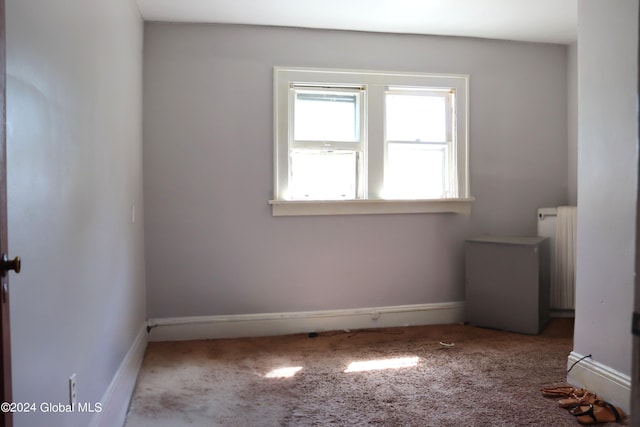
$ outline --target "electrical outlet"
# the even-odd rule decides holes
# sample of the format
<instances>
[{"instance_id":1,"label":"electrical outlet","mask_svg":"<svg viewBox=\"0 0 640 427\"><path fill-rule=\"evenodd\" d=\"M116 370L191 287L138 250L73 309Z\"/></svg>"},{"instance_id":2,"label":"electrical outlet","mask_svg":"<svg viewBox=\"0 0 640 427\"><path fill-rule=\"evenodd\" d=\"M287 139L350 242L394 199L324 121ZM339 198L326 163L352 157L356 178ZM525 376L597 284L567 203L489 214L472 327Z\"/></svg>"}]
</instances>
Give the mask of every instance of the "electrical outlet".
<instances>
[{"instance_id":1,"label":"electrical outlet","mask_svg":"<svg viewBox=\"0 0 640 427\"><path fill-rule=\"evenodd\" d=\"M74 374L73 373L69 378L69 403L72 405L76 405L77 401L76 377L76 376L75 372Z\"/></svg>"}]
</instances>

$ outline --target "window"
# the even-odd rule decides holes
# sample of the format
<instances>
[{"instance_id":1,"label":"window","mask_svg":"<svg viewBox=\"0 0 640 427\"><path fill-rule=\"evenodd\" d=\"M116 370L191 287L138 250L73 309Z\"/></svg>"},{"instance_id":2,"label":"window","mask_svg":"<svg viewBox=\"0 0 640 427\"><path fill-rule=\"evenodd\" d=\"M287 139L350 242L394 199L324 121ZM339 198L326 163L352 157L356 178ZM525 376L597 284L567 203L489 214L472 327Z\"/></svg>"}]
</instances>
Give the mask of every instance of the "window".
<instances>
[{"instance_id":1,"label":"window","mask_svg":"<svg viewBox=\"0 0 640 427\"><path fill-rule=\"evenodd\" d=\"M361 173L363 169L364 151L362 90L358 88L338 87L326 88L292 84L290 89L291 123L293 130L289 130L289 190L291 200L351 200L364 198Z\"/></svg>"},{"instance_id":2,"label":"window","mask_svg":"<svg viewBox=\"0 0 640 427\"><path fill-rule=\"evenodd\" d=\"M455 175L456 166L451 157L455 151L454 143L455 91L448 89L390 87L385 90L385 137L384 141L387 154L384 173L384 197L392 199L436 199L457 197L457 191Z\"/></svg>"},{"instance_id":3,"label":"window","mask_svg":"<svg viewBox=\"0 0 640 427\"><path fill-rule=\"evenodd\" d=\"M468 77L457 75L433 75L344 70L331 70L275 67L274 72L274 123L275 135L273 211L275 215L341 214L348 213L456 212L469 213L470 205L468 183L467 108Z\"/></svg>"}]
</instances>

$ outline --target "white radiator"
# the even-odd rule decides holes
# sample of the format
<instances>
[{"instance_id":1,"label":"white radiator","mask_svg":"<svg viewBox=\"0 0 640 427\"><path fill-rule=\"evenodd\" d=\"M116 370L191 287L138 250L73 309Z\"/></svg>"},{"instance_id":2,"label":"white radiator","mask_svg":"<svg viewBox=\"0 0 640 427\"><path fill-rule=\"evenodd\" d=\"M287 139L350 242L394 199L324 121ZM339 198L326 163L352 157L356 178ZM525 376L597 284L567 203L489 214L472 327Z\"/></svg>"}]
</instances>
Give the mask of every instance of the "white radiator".
<instances>
[{"instance_id":1,"label":"white radiator","mask_svg":"<svg viewBox=\"0 0 640 427\"><path fill-rule=\"evenodd\" d=\"M563 206L555 208L538 208L538 236L549 238L550 244L550 308L558 310L573 310L575 306L575 256L576 234L576 214L577 208L573 206Z\"/></svg>"}]
</instances>

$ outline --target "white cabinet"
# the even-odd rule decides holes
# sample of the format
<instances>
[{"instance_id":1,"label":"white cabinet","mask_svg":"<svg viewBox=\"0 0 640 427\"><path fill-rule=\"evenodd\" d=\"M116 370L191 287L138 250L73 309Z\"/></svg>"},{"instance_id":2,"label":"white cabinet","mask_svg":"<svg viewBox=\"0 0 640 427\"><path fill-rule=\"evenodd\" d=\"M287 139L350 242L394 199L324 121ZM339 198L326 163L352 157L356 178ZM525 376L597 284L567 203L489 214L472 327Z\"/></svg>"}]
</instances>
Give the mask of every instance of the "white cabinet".
<instances>
[{"instance_id":1,"label":"white cabinet","mask_svg":"<svg viewBox=\"0 0 640 427\"><path fill-rule=\"evenodd\" d=\"M495 237L491 236L466 240L465 263L466 321L473 325L529 334L539 334L549 321L549 238L539 237Z\"/></svg>"}]
</instances>

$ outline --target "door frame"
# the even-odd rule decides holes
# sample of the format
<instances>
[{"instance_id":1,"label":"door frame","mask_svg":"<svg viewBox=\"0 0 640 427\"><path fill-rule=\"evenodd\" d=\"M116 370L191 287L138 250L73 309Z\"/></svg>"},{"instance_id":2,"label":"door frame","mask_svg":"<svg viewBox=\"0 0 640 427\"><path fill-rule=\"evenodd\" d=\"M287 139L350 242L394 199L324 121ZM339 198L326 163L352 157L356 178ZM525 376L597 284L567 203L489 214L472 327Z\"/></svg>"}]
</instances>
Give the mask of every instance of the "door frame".
<instances>
[{"instance_id":1,"label":"door frame","mask_svg":"<svg viewBox=\"0 0 640 427\"><path fill-rule=\"evenodd\" d=\"M631 389L631 425L640 425L640 156L638 160L637 179L636 222L635 249L635 273L634 296L634 309L632 323L632 366ZM637 54L638 70L638 85L636 91L636 106L640 100L640 24L638 30L638 49ZM640 152L640 110L637 109L636 114L638 134L636 136L636 147ZM639 8L638 22L640 23L640 10Z\"/></svg>"},{"instance_id":2,"label":"door frame","mask_svg":"<svg viewBox=\"0 0 640 427\"><path fill-rule=\"evenodd\" d=\"M7 204L6 154L6 33L5 0L0 0L0 122L0 245L0 254L8 253ZM2 336L0 343L1 360L0 373L2 384L2 391L1 402L12 402L11 352L9 298L9 275L5 273L0 275L0 317ZM12 413L8 411L2 411L0 418L0 427L13 427Z\"/></svg>"}]
</instances>

